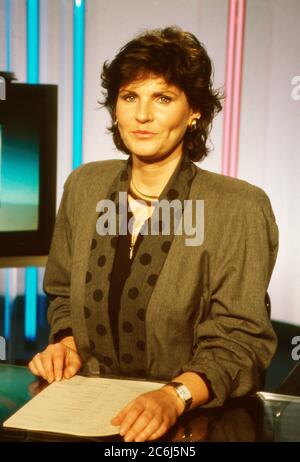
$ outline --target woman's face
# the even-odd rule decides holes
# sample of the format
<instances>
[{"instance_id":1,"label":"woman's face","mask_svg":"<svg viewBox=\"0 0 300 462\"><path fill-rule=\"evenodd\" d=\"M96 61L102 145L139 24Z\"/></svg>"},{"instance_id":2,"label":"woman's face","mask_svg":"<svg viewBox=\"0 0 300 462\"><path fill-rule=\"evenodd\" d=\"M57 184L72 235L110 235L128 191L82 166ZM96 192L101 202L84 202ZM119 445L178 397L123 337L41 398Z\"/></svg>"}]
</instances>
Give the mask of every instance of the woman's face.
<instances>
[{"instance_id":1,"label":"woman's face","mask_svg":"<svg viewBox=\"0 0 300 462\"><path fill-rule=\"evenodd\" d=\"M183 138L187 127L195 117L199 117L200 113L193 112L188 103L184 92L176 86L168 84L163 78L154 76L141 80L131 82L121 87L119 91L116 107L116 117L118 121L118 126L121 137L124 143L131 153L144 161L153 162L173 154L181 154L182 150Z\"/></svg>"}]
</instances>

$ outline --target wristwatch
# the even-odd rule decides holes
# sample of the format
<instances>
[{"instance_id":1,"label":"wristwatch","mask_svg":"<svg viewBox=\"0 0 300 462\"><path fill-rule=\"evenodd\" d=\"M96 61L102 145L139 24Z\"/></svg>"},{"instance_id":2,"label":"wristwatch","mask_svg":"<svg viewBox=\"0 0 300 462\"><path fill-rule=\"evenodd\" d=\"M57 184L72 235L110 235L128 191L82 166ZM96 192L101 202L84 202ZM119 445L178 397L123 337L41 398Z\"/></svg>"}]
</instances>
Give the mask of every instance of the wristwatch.
<instances>
[{"instance_id":1,"label":"wristwatch","mask_svg":"<svg viewBox=\"0 0 300 462\"><path fill-rule=\"evenodd\" d=\"M190 407L193 401L192 396L188 388L183 384L179 382L172 381L172 382L167 383L166 386L169 385L173 387L174 388L178 395L183 401L185 405L184 411L187 411Z\"/></svg>"}]
</instances>

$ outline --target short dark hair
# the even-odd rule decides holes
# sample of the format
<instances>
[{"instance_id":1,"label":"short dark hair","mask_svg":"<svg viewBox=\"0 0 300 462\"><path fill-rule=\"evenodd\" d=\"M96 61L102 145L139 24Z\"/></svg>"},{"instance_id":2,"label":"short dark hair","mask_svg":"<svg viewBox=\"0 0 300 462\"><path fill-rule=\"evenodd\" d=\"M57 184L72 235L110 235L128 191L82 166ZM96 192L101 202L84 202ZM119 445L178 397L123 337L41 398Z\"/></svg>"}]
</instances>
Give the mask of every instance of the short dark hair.
<instances>
[{"instance_id":1,"label":"short dark hair","mask_svg":"<svg viewBox=\"0 0 300 462\"><path fill-rule=\"evenodd\" d=\"M133 81L151 75L163 77L167 83L172 84L182 89L192 110L201 112L201 117L195 128L187 130L184 136L183 148L193 162L201 160L208 154L207 140L214 116L222 109L221 101L223 97L218 90L213 89L212 77L213 73L212 63L205 48L193 34L184 31L175 25L162 29L149 30L141 34L123 46L111 62L105 61L101 75L102 87L107 91L103 92L105 99L101 104L108 109L112 118L112 124L108 129L113 135L113 139L117 148L130 155L130 152L124 144L117 127L114 123L116 104L120 87Z\"/></svg>"}]
</instances>

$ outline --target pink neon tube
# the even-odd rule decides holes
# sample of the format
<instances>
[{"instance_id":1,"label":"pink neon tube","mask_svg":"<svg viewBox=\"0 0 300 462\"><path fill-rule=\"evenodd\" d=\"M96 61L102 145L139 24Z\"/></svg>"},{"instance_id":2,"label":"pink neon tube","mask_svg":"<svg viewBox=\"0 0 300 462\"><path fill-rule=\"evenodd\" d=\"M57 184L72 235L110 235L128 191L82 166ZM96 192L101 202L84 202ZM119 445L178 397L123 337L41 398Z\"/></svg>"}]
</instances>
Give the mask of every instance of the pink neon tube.
<instances>
[{"instance_id":1,"label":"pink neon tube","mask_svg":"<svg viewBox=\"0 0 300 462\"><path fill-rule=\"evenodd\" d=\"M226 175L236 176L237 172L238 156L239 131L240 111L240 103L243 57L243 47L246 0L229 0L228 28L227 39L226 83L225 86L226 96L224 118L223 143L222 162L222 173Z\"/></svg>"},{"instance_id":2,"label":"pink neon tube","mask_svg":"<svg viewBox=\"0 0 300 462\"><path fill-rule=\"evenodd\" d=\"M237 176L239 148L239 137L240 115L241 88L242 82L243 54L244 32L245 10L245 0L239 0L238 5L236 28L237 29L236 36L235 58L234 81L233 101L232 110L232 119L231 142L230 168L229 172L230 176Z\"/></svg>"},{"instance_id":3,"label":"pink neon tube","mask_svg":"<svg viewBox=\"0 0 300 462\"><path fill-rule=\"evenodd\" d=\"M224 120L223 143L222 168L222 173L228 176L229 172L230 146L231 134L232 90L233 79L234 73L234 60L235 56L234 52L235 42L235 13L237 0L229 0L228 28L227 33L227 51L226 74L225 91L226 97L224 111Z\"/></svg>"}]
</instances>

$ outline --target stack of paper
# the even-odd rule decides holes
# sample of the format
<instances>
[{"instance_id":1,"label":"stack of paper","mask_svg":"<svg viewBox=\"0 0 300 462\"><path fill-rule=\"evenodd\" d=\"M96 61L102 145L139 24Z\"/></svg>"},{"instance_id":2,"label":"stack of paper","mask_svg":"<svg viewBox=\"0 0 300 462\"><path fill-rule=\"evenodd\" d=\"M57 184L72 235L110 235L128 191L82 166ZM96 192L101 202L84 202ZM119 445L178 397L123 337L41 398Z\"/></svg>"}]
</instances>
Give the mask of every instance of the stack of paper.
<instances>
[{"instance_id":1,"label":"stack of paper","mask_svg":"<svg viewBox=\"0 0 300 462\"><path fill-rule=\"evenodd\" d=\"M52 383L26 404L12 416L4 422L3 427L69 434L90 437L113 435L118 433L118 427L111 425L110 421L122 408L139 395L162 387L163 383L128 380L75 376L70 379Z\"/></svg>"}]
</instances>

